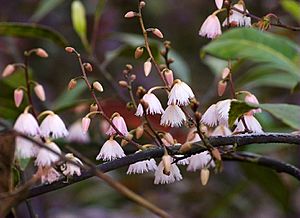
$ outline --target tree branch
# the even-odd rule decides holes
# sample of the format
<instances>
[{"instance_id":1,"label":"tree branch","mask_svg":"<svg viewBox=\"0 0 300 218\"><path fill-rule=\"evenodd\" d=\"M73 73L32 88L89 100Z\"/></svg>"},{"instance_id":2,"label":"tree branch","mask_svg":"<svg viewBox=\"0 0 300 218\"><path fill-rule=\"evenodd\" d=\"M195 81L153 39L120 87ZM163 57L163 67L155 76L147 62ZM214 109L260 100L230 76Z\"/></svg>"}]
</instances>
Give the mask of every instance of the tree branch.
<instances>
[{"instance_id":1,"label":"tree branch","mask_svg":"<svg viewBox=\"0 0 300 218\"><path fill-rule=\"evenodd\" d=\"M267 134L251 134L235 136L225 137L212 137L208 139L212 146L217 147L228 145L234 145L237 147L257 143L257 144L274 143L280 143L295 144L300 145L300 135L276 133L269 133ZM129 155L123 158L117 159L113 161L108 162L97 165L97 168L103 172L111 171L128 165L139 161L148 159L153 158L161 157L164 153L163 148L157 148L155 149L149 149L144 151ZM273 159L252 154L247 156L245 154L242 156L232 156L230 160L253 162L276 170L280 172L284 172L289 174L295 177L300 180L299 173L299 169L289 164L274 160ZM89 178L94 175L92 171L84 171L81 176L75 176L67 184L64 179L58 181L51 184L46 184L37 186L31 189L28 194L27 198L31 198L42 194L62 188ZM186 154L187 156L204 151L205 149L194 143L191 150ZM174 146L169 150L174 154L178 154L180 146ZM226 160L229 160L228 154L226 157ZM235 153L236 155L242 153Z\"/></svg>"}]
</instances>

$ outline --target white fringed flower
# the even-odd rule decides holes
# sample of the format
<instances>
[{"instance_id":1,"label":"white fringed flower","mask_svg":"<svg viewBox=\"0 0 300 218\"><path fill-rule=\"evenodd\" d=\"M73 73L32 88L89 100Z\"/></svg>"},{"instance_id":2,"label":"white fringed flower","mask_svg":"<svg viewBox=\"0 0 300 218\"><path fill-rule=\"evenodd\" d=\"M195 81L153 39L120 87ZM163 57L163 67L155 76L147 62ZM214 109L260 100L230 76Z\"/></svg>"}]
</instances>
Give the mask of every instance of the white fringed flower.
<instances>
[{"instance_id":1,"label":"white fringed flower","mask_svg":"<svg viewBox=\"0 0 300 218\"><path fill-rule=\"evenodd\" d=\"M194 94L192 90L186 83L179 80L175 80L177 81L174 81L174 84L168 96L168 105L175 104L179 105L180 106L185 106L189 104L191 98L194 98Z\"/></svg>"},{"instance_id":2,"label":"white fringed flower","mask_svg":"<svg viewBox=\"0 0 300 218\"><path fill-rule=\"evenodd\" d=\"M177 162L178 165L184 165L182 166L189 165L190 161L189 162L189 157L187 158L182 159Z\"/></svg>"},{"instance_id":3,"label":"white fringed flower","mask_svg":"<svg viewBox=\"0 0 300 218\"><path fill-rule=\"evenodd\" d=\"M161 161L158 166L155 172L155 175L154 184L168 184L173 183L173 182L182 180L183 178L177 165L175 164L171 164L170 174L168 175L164 174L163 172L164 166L163 161Z\"/></svg>"},{"instance_id":4,"label":"white fringed flower","mask_svg":"<svg viewBox=\"0 0 300 218\"><path fill-rule=\"evenodd\" d=\"M67 139L68 142L88 143L90 142L90 137L88 133L83 133L81 123L81 121L79 120L72 124L69 129L69 133L66 139Z\"/></svg>"},{"instance_id":5,"label":"white fringed flower","mask_svg":"<svg viewBox=\"0 0 300 218\"><path fill-rule=\"evenodd\" d=\"M51 165L61 159L60 158L60 157L52 152L44 148L40 148L39 152L38 153L35 161L35 165L44 167L45 166L51 166ZM53 142L48 142L44 144L49 147L52 150L60 154L61 154L61 151L59 147Z\"/></svg>"},{"instance_id":6,"label":"white fringed flower","mask_svg":"<svg viewBox=\"0 0 300 218\"><path fill-rule=\"evenodd\" d=\"M121 133L122 135L126 136L128 135L128 131L126 123L123 117L118 114L115 114L117 115L113 117L112 122L115 126ZM114 128L110 125L110 126L106 133L108 135L112 135L116 134L116 132Z\"/></svg>"},{"instance_id":7,"label":"white fringed flower","mask_svg":"<svg viewBox=\"0 0 300 218\"><path fill-rule=\"evenodd\" d=\"M24 138L18 136L15 140L15 156L17 159L28 158L35 157L37 153L38 149L32 142Z\"/></svg>"},{"instance_id":8,"label":"white fringed flower","mask_svg":"<svg viewBox=\"0 0 300 218\"><path fill-rule=\"evenodd\" d=\"M202 25L200 29L199 34L200 36L209 38L213 39L222 34L220 21L216 15L213 14L207 17L207 18Z\"/></svg>"},{"instance_id":9,"label":"white fringed flower","mask_svg":"<svg viewBox=\"0 0 300 218\"><path fill-rule=\"evenodd\" d=\"M198 154L194 155L191 156L189 160L190 160L190 163L187 168L187 171L193 171L200 170L206 167L214 167L215 165L214 161L213 161L211 156L209 152L207 151L205 151Z\"/></svg>"},{"instance_id":10,"label":"white fringed flower","mask_svg":"<svg viewBox=\"0 0 300 218\"><path fill-rule=\"evenodd\" d=\"M218 121L220 125L223 125L228 126L229 112L231 104L231 102L234 100L228 99L220 101L216 104L216 108L218 113Z\"/></svg>"},{"instance_id":11,"label":"white fringed flower","mask_svg":"<svg viewBox=\"0 0 300 218\"><path fill-rule=\"evenodd\" d=\"M232 134L231 130L227 127L222 125L218 125L220 126L217 126L211 134L210 136L228 136L232 135Z\"/></svg>"},{"instance_id":12,"label":"white fringed flower","mask_svg":"<svg viewBox=\"0 0 300 218\"><path fill-rule=\"evenodd\" d=\"M216 104L211 105L203 115L201 119L201 122L206 125L211 127L215 126L220 125L228 126L229 113L231 102L234 100L228 99L217 102Z\"/></svg>"},{"instance_id":13,"label":"white fringed flower","mask_svg":"<svg viewBox=\"0 0 300 218\"><path fill-rule=\"evenodd\" d=\"M157 167L156 163L154 159L149 159L151 160L146 160L137 162L133 164L129 165L127 172L127 174L143 174L145 172L149 172L154 171L158 168Z\"/></svg>"},{"instance_id":14,"label":"white fringed flower","mask_svg":"<svg viewBox=\"0 0 300 218\"><path fill-rule=\"evenodd\" d=\"M243 13L238 12L234 10L231 10L230 13L229 20L229 24L233 26L243 26L250 27L251 25L251 18L242 14ZM238 4L240 3L236 4L232 7L239 9L240 11L244 11L244 7L243 4ZM222 25L224 26L228 26L228 21L226 17ZM246 10L247 13L250 11Z\"/></svg>"},{"instance_id":15,"label":"white fringed flower","mask_svg":"<svg viewBox=\"0 0 300 218\"><path fill-rule=\"evenodd\" d=\"M64 123L58 115L52 112L43 120L40 126L41 134L44 137L59 138L64 137L68 135L68 131Z\"/></svg>"},{"instance_id":16,"label":"white fringed flower","mask_svg":"<svg viewBox=\"0 0 300 218\"><path fill-rule=\"evenodd\" d=\"M260 124L253 115L244 115L244 119L247 126L249 130L253 132L254 133L263 133L263 132L262 128ZM242 121L243 120L239 120L235 129L234 132L243 132L245 131L245 127Z\"/></svg>"},{"instance_id":17,"label":"white fringed flower","mask_svg":"<svg viewBox=\"0 0 300 218\"><path fill-rule=\"evenodd\" d=\"M204 124L211 127L214 126L216 126L218 123L218 114L216 104L212 104L206 111L202 116L201 121Z\"/></svg>"},{"instance_id":18,"label":"white fringed flower","mask_svg":"<svg viewBox=\"0 0 300 218\"><path fill-rule=\"evenodd\" d=\"M41 179L41 183L50 184L56 181L58 181L61 175L61 174L52 167L41 169L40 167L40 172L42 172Z\"/></svg>"},{"instance_id":19,"label":"white fringed flower","mask_svg":"<svg viewBox=\"0 0 300 218\"><path fill-rule=\"evenodd\" d=\"M177 127L181 126L186 120L186 118L184 112L176 105L169 105L166 109L162 116L161 117L160 125L166 126Z\"/></svg>"},{"instance_id":20,"label":"white fringed flower","mask_svg":"<svg viewBox=\"0 0 300 218\"><path fill-rule=\"evenodd\" d=\"M160 102L158 98L152 93L148 93L144 95L142 99L148 104L148 108L146 110L146 114L152 114L150 115L157 114L162 114L164 111ZM142 104L140 103L138 106L137 110L135 114L137 116L143 116L144 113Z\"/></svg>"},{"instance_id":21,"label":"white fringed flower","mask_svg":"<svg viewBox=\"0 0 300 218\"><path fill-rule=\"evenodd\" d=\"M82 175L81 174L81 169L80 167L69 162L66 162L65 166L65 170L64 168L62 172L65 176L73 176L75 174L78 176ZM83 164L81 160L73 155L72 153L69 153L65 155L65 157L74 162L79 164L83 166Z\"/></svg>"},{"instance_id":22,"label":"white fringed flower","mask_svg":"<svg viewBox=\"0 0 300 218\"><path fill-rule=\"evenodd\" d=\"M103 145L99 153L96 158L96 160L100 160L101 159L105 161L110 161L115 159L124 157L125 156L124 152L122 148L118 143L118 142L112 139L108 139Z\"/></svg>"},{"instance_id":23,"label":"white fringed flower","mask_svg":"<svg viewBox=\"0 0 300 218\"><path fill-rule=\"evenodd\" d=\"M14 129L19 132L23 133L29 136L35 136L39 135L40 131L39 126L36 120L32 114L25 111L24 113L20 114L16 121L14 125Z\"/></svg>"}]
</instances>

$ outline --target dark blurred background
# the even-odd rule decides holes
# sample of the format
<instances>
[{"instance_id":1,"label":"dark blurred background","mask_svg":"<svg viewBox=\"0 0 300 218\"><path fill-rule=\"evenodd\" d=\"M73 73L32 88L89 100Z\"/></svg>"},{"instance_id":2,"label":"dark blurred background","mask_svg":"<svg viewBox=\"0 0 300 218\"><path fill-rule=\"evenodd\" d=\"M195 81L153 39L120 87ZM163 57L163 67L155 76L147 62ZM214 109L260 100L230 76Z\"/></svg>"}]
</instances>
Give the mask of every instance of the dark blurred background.
<instances>
[{"instance_id":1,"label":"dark blurred background","mask_svg":"<svg viewBox=\"0 0 300 218\"><path fill-rule=\"evenodd\" d=\"M243 164L226 162L222 173L211 176L209 183L204 187L200 184L199 173L188 173L182 168L184 178L181 182L169 185L153 185L153 174L134 176L126 176L126 168L120 169L109 174L130 188L168 211L175 217L257 217L261 218L286 217L300 217L300 189L298 181L286 175L278 174L262 167ZM127 118L131 129L140 123L124 106L129 99L128 94L125 90L117 86L117 81L123 78L122 71L127 63L133 64L137 79L135 86L142 85L147 88L161 83L153 71L149 78L144 78L142 66L147 57L143 56L142 60L134 60L133 56L135 47L141 45L141 31L136 19L123 19L124 14L128 11L137 9L137 1L114 0L106 1L96 33L96 45L92 56L86 52L72 26L70 0L51 0L53 9L42 13L40 7L48 1L26 0L21 1L0 0L0 22L14 22L37 23L51 27L65 37L69 44L81 52L84 59L93 63L94 70L89 77L99 80L103 85L105 90L102 96L104 107L110 115L117 110ZM216 86L224 62L208 58L200 60L200 50L209 40L199 37L198 31L205 18L215 10L214 0L149 0L144 11L144 19L147 27L157 27L164 33L165 39L172 41L172 52L169 56L175 59L175 63L171 66L177 76L191 85L201 105L202 112L212 103L218 101ZM89 97L82 87L71 97L66 88L70 78L80 75L80 69L75 57L66 53L63 48L48 40L10 37L0 36L0 68L3 69L8 63L23 62L23 51L40 46L49 52L49 59L32 58L30 62L32 77L45 87L47 98L46 104L40 104L35 98L35 103L40 110L47 108L54 109L62 115L68 126L88 112L86 107L74 107ZM140 207L121 196L98 179L90 179L78 184L32 199L34 210L41 217L155 217ZM254 63L244 62L236 70L234 76L238 90L247 90L256 94L260 102L273 103L283 102L300 104L299 92L290 93L289 84L252 83L245 81L245 75ZM292 25L299 25L299 19L291 14L282 7L281 1L269 0L245 1L248 10L259 17L271 12L280 17L282 22ZM278 145L256 145L245 147L244 150L270 155L300 166L299 150L296 146ZM13 105L13 89L23 83L22 77L11 82L0 82L0 117L13 121L23 108L16 110ZM96 133L92 133L93 145L76 147L93 159L96 155L100 145L104 139L98 132L96 120L92 125ZM291 130L264 112L259 118L265 131L289 132ZM88 29L88 40L92 38L94 15L98 0L86 0L82 2L86 8ZM299 33L277 28L271 28L271 32L285 36L298 43L300 42ZM155 54L158 58L158 50L162 48L162 42L151 36ZM18 209L23 212L21 217L28 217L23 204ZM103 75L103 71L111 76L110 81ZM181 141L181 135L174 132Z\"/></svg>"}]
</instances>

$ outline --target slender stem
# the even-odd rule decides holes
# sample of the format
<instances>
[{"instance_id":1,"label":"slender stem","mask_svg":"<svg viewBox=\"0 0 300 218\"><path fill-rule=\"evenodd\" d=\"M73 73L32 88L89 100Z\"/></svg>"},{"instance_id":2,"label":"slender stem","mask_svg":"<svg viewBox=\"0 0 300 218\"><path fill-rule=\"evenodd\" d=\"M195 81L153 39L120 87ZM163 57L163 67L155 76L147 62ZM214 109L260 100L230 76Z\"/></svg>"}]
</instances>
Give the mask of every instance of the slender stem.
<instances>
[{"instance_id":1,"label":"slender stem","mask_svg":"<svg viewBox=\"0 0 300 218\"><path fill-rule=\"evenodd\" d=\"M29 104L32 106L32 112L35 118L36 116L37 118L37 114L36 111L34 107L32 98L30 85L29 72L29 55L26 54L26 51L25 54L25 59L24 63L25 67L24 65L25 78L26 88L26 92Z\"/></svg>"},{"instance_id":2,"label":"slender stem","mask_svg":"<svg viewBox=\"0 0 300 218\"><path fill-rule=\"evenodd\" d=\"M138 16L138 18L143 35L146 49L148 53L149 57L150 55L151 60L155 67L158 74L166 87L168 87L166 80L162 74L160 68L153 55L149 44L148 35L147 30L145 28L143 19L142 14L142 9L139 3L138 10L139 12L137 18Z\"/></svg>"}]
</instances>

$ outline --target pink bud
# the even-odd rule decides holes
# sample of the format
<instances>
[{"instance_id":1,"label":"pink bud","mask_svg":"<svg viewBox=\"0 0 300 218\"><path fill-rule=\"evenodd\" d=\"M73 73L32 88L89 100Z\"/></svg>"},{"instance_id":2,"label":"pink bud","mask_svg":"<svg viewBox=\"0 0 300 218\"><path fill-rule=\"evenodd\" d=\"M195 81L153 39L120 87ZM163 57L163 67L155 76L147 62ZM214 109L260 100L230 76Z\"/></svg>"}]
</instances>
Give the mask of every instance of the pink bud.
<instances>
[{"instance_id":1,"label":"pink bud","mask_svg":"<svg viewBox=\"0 0 300 218\"><path fill-rule=\"evenodd\" d=\"M136 13L132 11L127 12L124 16L126 18L132 18L136 16Z\"/></svg>"},{"instance_id":2,"label":"pink bud","mask_svg":"<svg viewBox=\"0 0 300 218\"><path fill-rule=\"evenodd\" d=\"M152 66L151 62L150 61L146 61L144 64L144 73L146 77L150 74Z\"/></svg>"},{"instance_id":3,"label":"pink bud","mask_svg":"<svg viewBox=\"0 0 300 218\"><path fill-rule=\"evenodd\" d=\"M155 35L159 38L163 38L163 34L162 33L159 29L155 28L154 28L152 32L154 35Z\"/></svg>"},{"instance_id":4,"label":"pink bud","mask_svg":"<svg viewBox=\"0 0 300 218\"><path fill-rule=\"evenodd\" d=\"M45 101L46 99L45 92L43 86L39 84L38 84L34 87L34 91L36 95L41 101Z\"/></svg>"},{"instance_id":5,"label":"pink bud","mask_svg":"<svg viewBox=\"0 0 300 218\"><path fill-rule=\"evenodd\" d=\"M36 55L43 58L47 58L48 57L48 53L43 49L41 48L37 48L36 51Z\"/></svg>"},{"instance_id":6,"label":"pink bud","mask_svg":"<svg viewBox=\"0 0 300 218\"><path fill-rule=\"evenodd\" d=\"M223 69L222 74L222 78L223 80L227 78L230 73L230 69L227 67Z\"/></svg>"},{"instance_id":7,"label":"pink bud","mask_svg":"<svg viewBox=\"0 0 300 218\"><path fill-rule=\"evenodd\" d=\"M86 134L89 128L90 122L91 122L90 118L86 117L82 118L82 130L84 134Z\"/></svg>"},{"instance_id":8,"label":"pink bud","mask_svg":"<svg viewBox=\"0 0 300 218\"><path fill-rule=\"evenodd\" d=\"M6 77L11 75L15 70L15 66L11 64L10 64L6 66L2 73L2 77Z\"/></svg>"},{"instance_id":9,"label":"pink bud","mask_svg":"<svg viewBox=\"0 0 300 218\"><path fill-rule=\"evenodd\" d=\"M167 82L168 86L172 87L171 86L173 85L174 79L173 71L168 69L163 72L164 74L164 76Z\"/></svg>"},{"instance_id":10,"label":"pink bud","mask_svg":"<svg viewBox=\"0 0 300 218\"><path fill-rule=\"evenodd\" d=\"M215 3L218 9L221 9L223 5L223 1L225 0L215 0Z\"/></svg>"},{"instance_id":11,"label":"pink bud","mask_svg":"<svg viewBox=\"0 0 300 218\"><path fill-rule=\"evenodd\" d=\"M65 47L65 51L69 53L72 53L76 50L72 47Z\"/></svg>"},{"instance_id":12,"label":"pink bud","mask_svg":"<svg viewBox=\"0 0 300 218\"><path fill-rule=\"evenodd\" d=\"M23 98L24 93L22 89L15 89L14 92L14 100L16 107L19 107L21 105Z\"/></svg>"},{"instance_id":13,"label":"pink bud","mask_svg":"<svg viewBox=\"0 0 300 218\"><path fill-rule=\"evenodd\" d=\"M219 80L218 87L218 94L219 96L223 96L223 95L225 91L227 86L227 82L222 80L220 82Z\"/></svg>"},{"instance_id":14,"label":"pink bud","mask_svg":"<svg viewBox=\"0 0 300 218\"><path fill-rule=\"evenodd\" d=\"M103 90L103 86L97 81L95 81L92 85L94 89L100 92L101 92L105 91Z\"/></svg>"}]
</instances>

